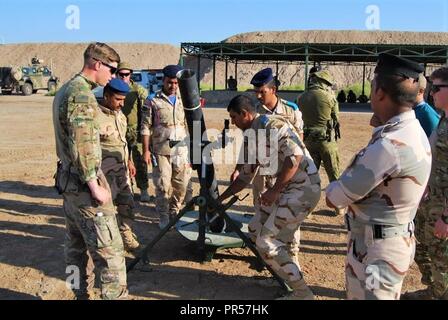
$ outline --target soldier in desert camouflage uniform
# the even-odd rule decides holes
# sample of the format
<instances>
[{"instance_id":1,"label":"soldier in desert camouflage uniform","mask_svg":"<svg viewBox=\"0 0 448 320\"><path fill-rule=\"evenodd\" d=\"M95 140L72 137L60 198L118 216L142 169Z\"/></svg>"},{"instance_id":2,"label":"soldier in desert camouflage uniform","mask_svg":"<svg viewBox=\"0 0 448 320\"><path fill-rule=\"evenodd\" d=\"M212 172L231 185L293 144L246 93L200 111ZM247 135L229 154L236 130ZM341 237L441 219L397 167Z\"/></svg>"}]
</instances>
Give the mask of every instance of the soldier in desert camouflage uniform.
<instances>
[{"instance_id":1,"label":"soldier in desert camouflage uniform","mask_svg":"<svg viewBox=\"0 0 448 320\"><path fill-rule=\"evenodd\" d=\"M150 202L150 197L148 193L148 167L142 156L142 149L140 131L140 127L142 119L142 113L143 105L148 95L148 91L142 86L134 82L131 77L133 70L128 62L121 62L118 66L117 77L121 79L130 86L130 92L127 94L122 111L127 120L127 128L126 137L130 155L131 155L136 168L136 173L135 178L137 186L140 190L140 201L145 202Z\"/></svg>"},{"instance_id":2,"label":"soldier in desert camouflage uniform","mask_svg":"<svg viewBox=\"0 0 448 320\"><path fill-rule=\"evenodd\" d=\"M313 161L301 140L289 122L281 116L275 115L260 115L256 113L255 107L249 97L243 96L238 96L231 100L228 109L232 122L246 134L255 134L253 157L249 154L249 160L254 158L253 164L249 162L244 165L237 179L233 181L230 187L218 198L221 201L240 191L249 184L255 175L264 175L264 184L261 195L256 201L255 209L256 213L254 219L258 222L251 225L250 232L262 257L285 281L294 290L288 298L297 299L313 299L313 294L305 283L299 265L290 252L290 247L294 240L300 225L317 204L320 197L320 179Z\"/></svg>"},{"instance_id":3,"label":"soldier in desert camouflage uniform","mask_svg":"<svg viewBox=\"0 0 448 320\"><path fill-rule=\"evenodd\" d=\"M117 219L120 232L123 240L124 248L128 251L132 251L138 248L139 244L131 228L134 218L133 208L135 207L130 182L130 176L129 171L135 173L135 168L131 159L129 159L129 154L126 136L127 128L126 118L121 111L126 97L129 91L129 86L123 81L119 79L114 79L109 82L104 89L104 97L102 105L99 106L101 110L98 119L100 126L100 140L102 151L102 161L101 168L106 177L111 189L113 201L117 209Z\"/></svg>"},{"instance_id":4,"label":"soldier in desert camouflage uniform","mask_svg":"<svg viewBox=\"0 0 448 320\"><path fill-rule=\"evenodd\" d=\"M380 123L373 131L372 137L367 146L358 153L338 180L331 183L327 189L327 204L331 207L348 207L346 218L348 229L348 248L346 262L346 286L348 299L399 299L403 280L413 260L415 249L415 239L413 233L413 222L419 201L429 177L431 162L431 152L428 140L412 109L418 90L418 78L423 68L416 63L383 53L379 58L372 84L371 102L374 114Z\"/></svg>"},{"instance_id":5,"label":"soldier in desert camouflage uniform","mask_svg":"<svg viewBox=\"0 0 448 320\"><path fill-rule=\"evenodd\" d=\"M113 77L120 57L111 47L101 43L89 44L84 54L84 65L82 71L73 78L58 91L53 103L53 120L56 142L56 150L59 162L56 178L56 186L63 197L63 206L66 222L65 255L67 265L79 267L80 276L79 288L72 288L78 299L89 299L94 281L93 264L100 276L102 299L118 299L127 297L126 276L123 243L118 229L115 211L111 198L111 191L101 168L101 153L98 117L101 111L91 90L98 85L106 85Z\"/></svg>"},{"instance_id":6,"label":"soldier in desert camouflage uniform","mask_svg":"<svg viewBox=\"0 0 448 320\"><path fill-rule=\"evenodd\" d=\"M447 205L448 199L448 122L447 118L448 108L448 68L444 67L433 72L431 76L432 83L431 93L434 99L435 106L444 112L438 126L433 132L430 138L433 160L430 179L428 186L428 192L422 201L416 217L416 237L418 241L415 259L422 274L422 282L429 287L422 292L419 292L418 298L432 298L448 300L448 209Z\"/></svg>"},{"instance_id":7,"label":"soldier in desert camouflage uniform","mask_svg":"<svg viewBox=\"0 0 448 320\"><path fill-rule=\"evenodd\" d=\"M258 103L256 106L256 112L261 115L277 115L282 117L289 122L299 135L302 140L303 138L303 126L302 115L297 105L294 103L280 98L277 94L278 87L271 68L265 68L255 74L250 82L254 87L255 93ZM256 206L259 196L263 191L265 182L262 175L255 175L253 182L252 180L254 205ZM299 243L300 235L300 228L298 228L295 238L290 247L290 252L297 261L298 262ZM231 181L235 181L243 166L240 162L235 169L231 176ZM259 215L256 215L251 221L249 228L253 229L261 223L258 219L263 218Z\"/></svg>"},{"instance_id":8,"label":"soldier in desert camouflage uniform","mask_svg":"<svg viewBox=\"0 0 448 320\"><path fill-rule=\"evenodd\" d=\"M187 127L184 110L178 88L178 84L176 76L177 72L181 70L179 66L173 65L168 65L163 70L164 75L163 84L163 88L152 97L147 99L144 106L141 133L143 140L143 156L146 163L149 163L151 155L149 145L156 158L158 166L153 169L153 180L156 190L156 209L160 217L159 226L162 230L169 223L169 219L174 217L180 210L185 196L188 183L191 177L191 166L188 159L188 146L179 142L184 141L187 136Z\"/></svg>"}]
</instances>

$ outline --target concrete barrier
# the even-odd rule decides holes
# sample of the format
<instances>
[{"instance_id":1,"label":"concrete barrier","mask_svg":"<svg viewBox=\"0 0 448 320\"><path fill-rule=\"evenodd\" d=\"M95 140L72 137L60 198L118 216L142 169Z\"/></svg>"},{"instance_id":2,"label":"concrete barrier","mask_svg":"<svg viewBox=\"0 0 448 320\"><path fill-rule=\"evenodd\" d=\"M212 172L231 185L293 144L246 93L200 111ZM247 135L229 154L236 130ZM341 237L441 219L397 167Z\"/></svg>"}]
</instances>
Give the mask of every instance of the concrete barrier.
<instances>
[{"instance_id":1,"label":"concrete barrier","mask_svg":"<svg viewBox=\"0 0 448 320\"><path fill-rule=\"evenodd\" d=\"M228 105L231 99L240 94L244 94L253 97L255 100L255 96L253 90L243 91L217 90L212 91L201 91L201 97L205 99L206 103L206 107L213 108L226 108ZM347 112L371 112L370 103L340 103L340 111ZM284 99L290 101L295 102L297 98L304 91L284 91L280 90L278 93L279 96Z\"/></svg>"}]
</instances>

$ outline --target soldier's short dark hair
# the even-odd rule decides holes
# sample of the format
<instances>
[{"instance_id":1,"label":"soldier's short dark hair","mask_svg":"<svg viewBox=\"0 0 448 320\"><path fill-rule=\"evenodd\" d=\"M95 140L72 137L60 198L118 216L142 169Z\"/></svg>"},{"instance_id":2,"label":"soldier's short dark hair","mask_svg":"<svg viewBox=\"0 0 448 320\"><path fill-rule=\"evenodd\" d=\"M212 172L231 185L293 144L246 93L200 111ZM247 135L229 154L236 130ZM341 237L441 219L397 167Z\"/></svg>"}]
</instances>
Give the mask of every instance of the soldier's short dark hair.
<instances>
[{"instance_id":1,"label":"soldier's short dark hair","mask_svg":"<svg viewBox=\"0 0 448 320\"><path fill-rule=\"evenodd\" d=\"M120 61L120 57L118 53L111 47L104 43L98 42L94 43L92 43L88 46L84 52L84 61L87 62L90 58L95 59L109 64L115 62L119 63Z\"/></svg>"},{"instance_id":2,"label":"soldier's short dark hair","mask_svg":"<svg viewBox=\"0 0 448 320\"><path fill-rule=\"evenodd\" d=\"M103 90L103 97L110 96L108 97L113 96L111 95L115 93L111 87L106 85Z\"/></svg>"},{"instance_id":3,"label":"soldier's short dark hair","mask_svg":"<svg viewBox=\"0 0 448 320\"><path fill-rule=\"evenodd\" d=\"M227 108L228 112L232 111L238 114L242 114L243 110L250 113L251 114L256 114L254 101L249 97L245 95L236 95L230 102Z\"/></svg>"},{"instance_id":4,"label":"soldier's short dark hair","mask_svg":"<svg viewBox=\"0 0 448 320\"><path fill-rule=\"evenodd\" d=\"M445 82L448 82L448 67L443 67L436 70L431 74L430 78L432 81L436 79L439 79Z\"/></svg>"},{"instance_id":5,"label":"soldier's short dark hair","mask_svg":"<svg viewBox=\"0 0 448 320\"><path fill-rule=\"evenodd\" d=\"M414 105L419 91L418 81L414 78L414 83L408 86L409 82L405 82L408 78L400 76L378 73L376 76L376 88L379 89L380 88L389 95L390 99L397 105L403 105L411 107Z\"/></svg>"}]
</instances>

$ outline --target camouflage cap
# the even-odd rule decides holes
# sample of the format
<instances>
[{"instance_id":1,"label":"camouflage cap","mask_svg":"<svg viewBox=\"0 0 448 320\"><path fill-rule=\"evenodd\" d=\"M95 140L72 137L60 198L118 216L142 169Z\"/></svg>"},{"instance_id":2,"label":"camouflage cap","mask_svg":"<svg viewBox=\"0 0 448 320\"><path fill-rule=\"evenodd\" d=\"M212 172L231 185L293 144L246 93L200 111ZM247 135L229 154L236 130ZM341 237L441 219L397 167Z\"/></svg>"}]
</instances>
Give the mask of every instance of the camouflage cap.
<instances>
[{"instance_id":1,"label":"camouflage cap","mask_svg":"<svg viewBox=\"0 0 448 320\"><path fill-rule=\"evenodd\" d=\"M124 61L118 64L118 68L117 69L118 71L123 70L131 70L129 71L133 72L133 69L132 69L130 64Z\"/></svg>"},{"instance_id":2,"label":"camouflage cap","mask_svg":"<svg viewBox=\"0 0 448 320\"><path fill-rule=\"evenodd\" d=\"M330 85L332 85L334 84L334 80L332 76L331 75L328 70L322 70L314 73L311 75L317 78L321 79L325 81Z\"/></svg>"}]
</instances>

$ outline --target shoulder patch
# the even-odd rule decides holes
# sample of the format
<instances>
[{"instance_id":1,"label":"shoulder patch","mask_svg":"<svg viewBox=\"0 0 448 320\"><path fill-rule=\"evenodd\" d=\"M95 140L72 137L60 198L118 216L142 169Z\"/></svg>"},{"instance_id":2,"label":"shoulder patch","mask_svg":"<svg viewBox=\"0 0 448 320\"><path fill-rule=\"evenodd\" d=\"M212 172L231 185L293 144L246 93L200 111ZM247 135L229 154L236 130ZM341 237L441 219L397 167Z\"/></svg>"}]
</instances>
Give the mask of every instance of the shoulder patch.
<instances>
[{"instance_id":1,"label":"shoulder patch","mask_svg":"<svg viewBox=\"0 0 448 320\"><path fill-rule=\"evenodd\" d=\"M89 103L90 99L91 98L87 95L83 94L79 95L76 95L74 98L74 103Z\"/></svg>"},{"instance_id":2,"label":"shoulder patch","mask_svg":"<svg viewBox=\"0 0 448 320\"><path fill-rule=\"evenodd\" d=\"M155 94L153 93L149 95L148 95L146 99L145 100L144 105L149 106L153 103L153 98L154 100Z\"/></svg>"},{"instance_id":3,"label":"shoulder patch","mask_svg":"<svg viewBox=\"0 0 448 320\"><path fill-rule=\"evenodd\" d=\"M267 124L269 120L269 119L267 115L261 115L260 118L260 122L265 128Z\"/></svg>"},{"instance_id":4,"label":"shoulder patch","mask_svg":"<svg viewBox=\"0 0 448 320\"><path fill-rule=\"evenodd\" d=\"M289 101L284 101L286 105L290 107L295 111L299 110L299 109L298 105L293 102Z\"/></svg>"}]
</instances>

